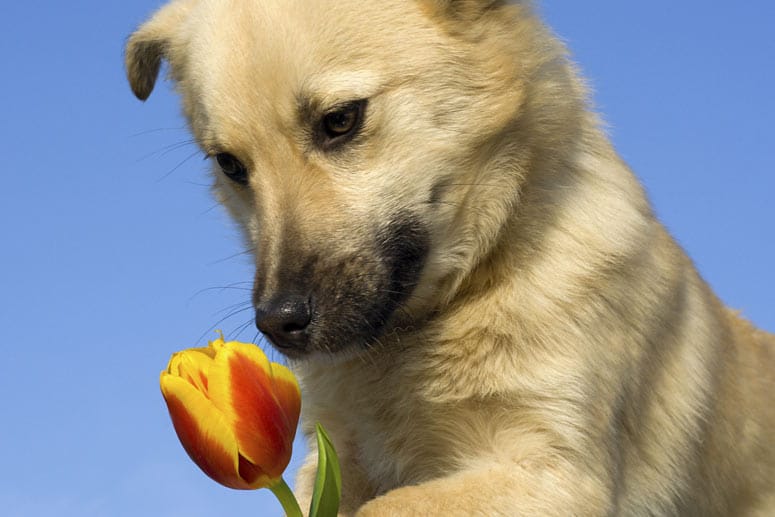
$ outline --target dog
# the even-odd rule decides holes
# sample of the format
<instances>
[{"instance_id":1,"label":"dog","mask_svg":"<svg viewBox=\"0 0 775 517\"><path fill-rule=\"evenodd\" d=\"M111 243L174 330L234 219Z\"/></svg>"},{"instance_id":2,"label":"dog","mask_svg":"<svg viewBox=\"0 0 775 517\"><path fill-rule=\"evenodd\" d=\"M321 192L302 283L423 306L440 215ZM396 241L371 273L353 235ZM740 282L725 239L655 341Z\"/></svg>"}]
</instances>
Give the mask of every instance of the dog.
<instances>
[{"instance_id":1,"label":"dog","mask_svg":"<svg viewBox=\"0 0 775 517\"><path fill-rule=\"evenodd\" d=\"M257 326L288 360L301 383L304 400L301 428L311 438L315 422L324 423L335 443L344 472L340 515L623 516L773 516L775 507L775 336L758 330L719 301L653 213L640 184L613 149L566 49L543 24L529 3L480 0L172 0L128 38L125 58L129 82L137 98L146 100L165 60L196 141L213 162L214 193L235 219L255 257L254 301ZM300 501L309 500L317 459L312 451L295 484Z\"/></svg>"}]
</instances>

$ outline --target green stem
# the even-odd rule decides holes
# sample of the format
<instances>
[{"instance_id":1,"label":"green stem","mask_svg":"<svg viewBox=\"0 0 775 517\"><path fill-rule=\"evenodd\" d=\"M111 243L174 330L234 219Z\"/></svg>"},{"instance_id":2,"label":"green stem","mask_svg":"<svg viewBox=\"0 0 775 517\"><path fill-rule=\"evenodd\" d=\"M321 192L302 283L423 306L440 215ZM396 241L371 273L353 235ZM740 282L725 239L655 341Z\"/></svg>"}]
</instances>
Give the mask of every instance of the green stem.
<instances>
[{"instance_id":1,"label":"green stem","mask_svg":"<svg viewBox=\"0 0 775 517\"><path fill-rule=\"evenodd\" d=\"M287 517L304 517L297 501L291 490L284 480L285 479L280 478L279 482L273 486L269 487L281 504Z\"/></svg>"}]
</instances>

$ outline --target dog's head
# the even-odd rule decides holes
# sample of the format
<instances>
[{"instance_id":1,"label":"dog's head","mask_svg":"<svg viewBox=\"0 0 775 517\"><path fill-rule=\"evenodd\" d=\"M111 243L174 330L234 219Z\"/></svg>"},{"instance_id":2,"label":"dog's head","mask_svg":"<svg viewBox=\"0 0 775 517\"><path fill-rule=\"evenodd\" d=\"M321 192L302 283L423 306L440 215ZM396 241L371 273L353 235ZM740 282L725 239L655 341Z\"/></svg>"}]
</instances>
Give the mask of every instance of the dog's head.
<instances>
[{"instance_id":1,"label":"dog's head","mask_svg":"<svg viewBox=\"0 0 775 517\"><path fill-rule=\"evenodd\" d=\"M296 358L314 352L338 352L375 343L391 328L411 326L448 299L456 284L490 246L515 199L520 177L517 164L528 159L528 144L510 150L510 171L504 172L502 152L494 153L502 137L524 113L526 77L539 66L529 48L539 27L522 6L482 0L177 0L163 8L128 40L126 55L127 72L134 93L143 100L151 94L162 60L167 60L196 140L213 161L216 193L242 228L255 256L254 300L258 326L280 351Z\"/></svg>"}]
</instances>

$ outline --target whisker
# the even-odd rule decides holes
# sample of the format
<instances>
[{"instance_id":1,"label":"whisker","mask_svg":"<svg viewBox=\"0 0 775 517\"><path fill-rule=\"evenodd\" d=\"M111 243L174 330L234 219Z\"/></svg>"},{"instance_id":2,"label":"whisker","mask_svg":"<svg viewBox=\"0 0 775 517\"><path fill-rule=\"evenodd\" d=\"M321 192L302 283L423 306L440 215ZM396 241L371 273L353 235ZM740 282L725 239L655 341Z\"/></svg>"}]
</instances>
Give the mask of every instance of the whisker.
<instances>
[{"instance_id":1,"label":"whisker","mask_svg":"<svg viewBox=\"0 0 775 517\"><path fill-rule=\"evenodd\" d=\"M199 214L201 215L205 215L210 213L217 209L222 207L222 203L214 203L206 209Z\"/></svg>"},{"instance_id":2,"label":"whisker","mask_svg":"<svg viewBox=\"0 0 775 517\"><path fill-rule=\"evenodd\" d=\"M230 335L234 335L234 340L238 340L239 336L248 328L253 324L254 321L251 317L251 319L237 327L237 329L231 333L230 334Z\"/></svg>"},{"instance_id":3,"label":"whisker","mask_svg":"<svg viewBox=\"0 0 775 517\"><path fill-rule=\"evenodd\" d=\"M241 256L253 254L256 250L256 248L250 248L226 257L207 264L209 266L220 264Z\"/></svg>"},{"instance_id":4,"label":"whisker","mask_svg":"<svg viewBox=\"0 0 775 517\"><path fill-rule=\"evenodd\" d=\"M180 127L175 127L161 128L151 129L132 134L129 137L134 138L147 135L154 133L164 132L179 131L186 131L185 126L178 126Z\"/></svg>"},{"instance_id":5,"label":"whisker","mask_svg":"<svg viewBox=\"0 0 775 517\"><path fill-rule=\"evenodd\" d=\"M202 289L196 292L189 298L189 302L190 302L199 296L207 292L216 291L221 292L230 290L245 291L252 291L252 287L239 287L239 285L245 284L249 284L249 282L239 282L223 286L211 287Z\"/></svg>"},{"instance_id":6,"label":"whisker","mask_svg":"<svg viewBox=\"0 0 775 517\"><path fill-rule=\"evenodd\" d=\"M183 141L173 144L166 146L161 153L160 157L166 156L173 152L196 144L195 140L186 140L188 141ZM200 151L197 151L198 155Z\"/></svg>"},{"instance_id":7,"label":"whisker","mask_svg":"<svg viewBox=\"0 0 775 517\"><path fill-rule=\"evenodd\" d=\"M179 141L171 144L168 144L146 154L137 160L137 162L141 162L148 159L152 157L162 157L176 150L184 148L191 145L196 145L196 141L190 140Z\"/></svg>"},{"instance_id":8,"label":"whisker","mask_svg":"<svg viewBox=\"0 0 775 517\"><path fill-rule=\"evenodd\" d=\"M224 321L241 313L250 308L251 307L246 307L242 309L234 311L219 319L217 322L212 325L197 339L197 343L201 342L205 337L207 335L211 333L219 327Z\"/></svg>"},{"instance_id":9,"label":"whisker","mask_svg":"<svg viewBox=\"0 0 775 517\"><path fill-rule=\"evenodd\" d=\"M160 182L164 180L181 167L193 157L199 154L199 150L189 155L181 161L179 163L163 176L156 181Z\"/></svg>"},{"instance_id":10,"label":"whisker","mask_svg":"<svg viewBox=\"0 0 775 517\"><path fill-rule=\"evenodd\" d=\"M239 302L231 305L216 312L216 314L221 314L227 311L232 311L229 317L233 316L240 313L252 308L252 302L248 301L246 302Z\"/></svg>"},{"instance_id":11,"label":"whisker","mask_svg":"<svg viewBox=\"0 0 775 517\"><path fill-rule=\"evenodd\" d=\"M198 187L210 189L213 186L210 184L200 183L193 181L186 181L183 183L190 185ZM219 207L219 204L214 205ZM208 211L213 209L212 208L208 210Z\"/></svg>"}]
</instances>

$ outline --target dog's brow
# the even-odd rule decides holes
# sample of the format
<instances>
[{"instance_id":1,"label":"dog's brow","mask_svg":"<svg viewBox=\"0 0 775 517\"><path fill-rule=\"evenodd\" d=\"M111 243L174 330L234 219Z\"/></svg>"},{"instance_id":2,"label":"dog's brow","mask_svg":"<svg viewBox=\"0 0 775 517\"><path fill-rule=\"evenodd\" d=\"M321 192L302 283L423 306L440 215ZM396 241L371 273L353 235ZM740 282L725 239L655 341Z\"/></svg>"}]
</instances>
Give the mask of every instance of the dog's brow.
<instances>
[{"instance_id":1,"label":"dog's brow","mask_svg":"<svg viewBox=\"0 0 775 517\"><path fill-rule=\"evenodd\" d=\"M308 116L325 111L339 104L353 100L370 98L378 92L381 84L379 76L369 71L347 71L349 72L333 73L319 76L309 79L296 96L300 114Z\"/></svg>"}]
</instances>

